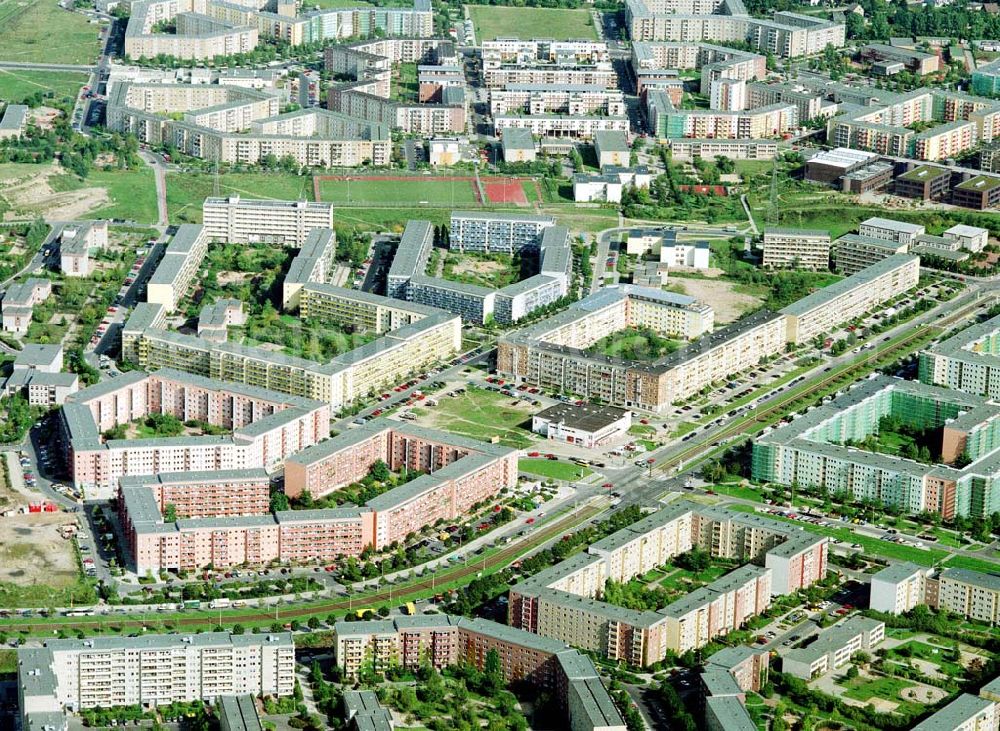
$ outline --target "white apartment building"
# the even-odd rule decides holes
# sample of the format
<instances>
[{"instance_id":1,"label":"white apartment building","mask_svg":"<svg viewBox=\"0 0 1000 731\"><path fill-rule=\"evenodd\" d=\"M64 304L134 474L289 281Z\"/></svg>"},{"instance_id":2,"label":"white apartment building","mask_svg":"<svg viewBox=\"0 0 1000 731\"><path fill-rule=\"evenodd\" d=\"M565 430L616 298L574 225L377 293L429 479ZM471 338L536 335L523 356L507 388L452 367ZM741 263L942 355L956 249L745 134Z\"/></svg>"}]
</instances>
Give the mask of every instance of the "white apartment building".
<instances>
[{"instance_id":1,"label":"white apartment building","mask_svg":"<svg viewBox=\"0 0 1000 731\"><path fill-rule=\"evenodd\" d=\"M295 660L292 633L232 635L220 632L198 634L150 635L138 637L97 637L81 640L48 640L42 648L21 649L18 654L18 693L24 729L41 729L55 721L62 721L55 728L65 727L65 712L97 707L113 707L131 705L159 705L197 700L212 701L225 695L288 696L293 693L295 681Z\"/></svg>"},{"instance_id":2,"label":"white apartment building","mask_svg":"<svg viewBox=\"0 0 1000 731\"><path fill-rule=\"evenodd\" d=\"M550 216L535 216L511 213L465 211L453 211L451 218L449 237L449 247L462 251L471 251L496 252L512 254L525 247L537 246L543 229L555 225L555 220Z\"/></svg>"},{"instance_id":3,"label":"white apartment building","mask_svg":"<svg viewBox=\"0 0 1000 731\"><path fill-rule=\"evenodd\" d=\"M203 226L208 240L235 243L268 242L301 247L312 230L318 228L333 229L333 204L315 202L244 199L237 195L224 198L206 198L203 205Z\"/></svg>"},{"instance_id":4,"label":"white apartment building","mask_svg":"<svg viewBox=\"0 0 1000 731\"><path fill-rule=\"evenodd\" d=\"M765 230L763 241L763 266L770 268L789 268L819 271L828 271L830 262L831 237L829 231L783 228L769 228Z\"/></svg>"},{"instance_id":5,"label":"white apartment building","mask_svg":"<svg viewBox=\"0 0 1000 731\"><path fill-rule=\"evenodd\" d=\"M877 217L872 217L860 223L858 235L902 244L913 245L916 241L916 237L925 234L925 228L921 225Z\"/></svg>"},{"instance_id":6,"label":"white apartment building","mask_svg":"<svg viewBox=\"0 0 1000 731\"><path fill-rule=\"evenodd\" d=\"M943 232L944 238L958 243L960 248L975 252L979 252L987 245L990 232L986 229L962 224L958 224L950 228Z\"/></svg>"},{"instance_id":7,"label":"white apartment building","mask_svg":"<svg viewBox=\"0 0 1000 731\"><path fill-rule=\"evenodd\" d=\"M966 617L991 624L1000 623L1000 577L975 571L962 569L944 569L937 579L937 590L936 603L933 594L933 586L928 592L929 603L939 609L944 609Z\"/></svg>"},{"instance_id":8,"label":"white apartment building","mask_svg":"<svg viewBox=\"0 0 1000 731\"><path fill-rule=\"evenodd\" d=\"M855 616L822 632L814 642L806 647L782 650L783 671L801 679L808 680L838 669L847 664L856 651L869 651L883 641L885 636L885 623L859 616Z\"/></svg>"},{"instance_id":9,"label":"white apartment building","mask_svg":"<svg viewBox=\"0 0 1000 731\"><path fill-rule=\"evenodd\" d=\"M870 605L871 609L892 614L902 614L925 602L926 587L929 570L911 563L902 563L889 566L872 576Z\"/></svg>"},{"instance_id":10,"label":"white apartment building","mask_svg":"<svg viewBox=\"0 0 1000 731\"><path fill-rule=\"evenodd\" d=\"M208 239L203 225L185 224L179 227L147 285L146 299L148 303L162 305L167 313L175 310L198 270L207 252L208 246Z\"/></svg>"}]
</instances>

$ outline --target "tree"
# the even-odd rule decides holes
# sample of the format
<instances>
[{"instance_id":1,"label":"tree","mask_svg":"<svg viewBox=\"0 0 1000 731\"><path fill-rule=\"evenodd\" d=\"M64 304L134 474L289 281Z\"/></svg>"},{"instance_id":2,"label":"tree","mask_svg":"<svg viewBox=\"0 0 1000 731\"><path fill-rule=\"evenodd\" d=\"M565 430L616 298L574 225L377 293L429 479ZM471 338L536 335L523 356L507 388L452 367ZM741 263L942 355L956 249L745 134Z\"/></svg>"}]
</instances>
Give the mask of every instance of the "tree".
<instances>
[{"instance_id":1,"label":"tree","mask_svg":"<svg viewBox=\"0 0 1000 731\"><path fill-rule=\"evenodd\" d=\"M272 512L286 511L289 510L289 501L284 492L278 491L272 493L270 500L270 508Z\"/></svg>"},{"instance_id":2,"label":"tree","mask_svg":"<svg viewBox=\"0 0 1000 731\"><path fill-rule=\"evenodd\" d=\"M846 672L846 677L849 679L854 679L858 677L859 673L857 666L852 664Z\"/></svg>"},{"instance_id":3,"label":"tree","mask_svg":"<svg viewBox=\"0 0 1000 731\"><path fill-rule=\"evenodd\" d=\"M167 503L164 507L163 518L166 523L173 523L177 521L178 515L177 517L176 505L173 503Z\"/></svg>"},{"instance_id":4,"label":"tree","mask_svg":"<svg viewBox=\"0 0 1000 731\"><path fill-rule=\"evenodd\" d=\"M711 564L711 557L707 551L699 548L698 547L679 555L674 560L674 564L681 568L697 573L701 572L709 568Z\"/></svg>"},{"instance_id":5,"label":"tree","mask_svg":"<svg viewBox=\"0 0 1000 731\"><path fill-rule=\"evenodd\" d=\"M318 618L312 615L307 622L307 626L312 630L318 629L320 625L320 622Z\"/></svg>"},{"instance_id":6,"label":"tree","mask_svg":"<svg viewBox=\"0 0 1000 731\"><path fill-rule=\"evenodd\" d=\"M235 624L232 631L233 635L241 635L245 633L245 627L241 624Z\"/></svg>"},{"instance_id":7,"label":"tree","mask_svg":"<svg viewBox=\"0 0 1000 731\"><path fill-rule=\"evenodd\" d=\"M491 696L504 687L504 679L500 656L496 649L490 649L487 653L484 664L483 675L485 689Z\"/></svg>"},{"instance_id":8,"label":"tree","mask_svg":"<svg viewBox=\"0 0 1000 731\"><path fill-rule=\"evenodd\" d=\"M387 482L391 477L391 472L387 464L383 460L379 459L372 466L369 471L369 475L374 479L380 482Z\"/></svg>"}]
</instances>

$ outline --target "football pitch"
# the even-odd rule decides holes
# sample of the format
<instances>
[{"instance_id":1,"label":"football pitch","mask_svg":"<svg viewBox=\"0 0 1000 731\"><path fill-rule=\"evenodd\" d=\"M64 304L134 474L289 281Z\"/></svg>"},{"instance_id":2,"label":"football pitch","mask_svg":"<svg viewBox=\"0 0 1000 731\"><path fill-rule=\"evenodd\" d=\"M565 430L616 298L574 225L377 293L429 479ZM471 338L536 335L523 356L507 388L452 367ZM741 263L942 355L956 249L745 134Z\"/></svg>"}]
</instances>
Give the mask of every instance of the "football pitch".
<instances>
[{"instance_id":1,"label":"football pitch","mask_svg":"<svg viewBox=\"0 0 1000 731\"><path fill-rule=\"evenodd\" d=\"M324 202L331 202L344 206L375 206L401 204L408 205L445 206L476 206L480 204L473 181L468 179L438 179L432 178L400 179L364 179L319 177L317 181L317 199Z\"/></svg>"},{"instance_id":2,"label":"football pitch","mask_svg":"<svg viewBox=\"0 0 1000 731\"><path fill-rule=\"evenodd\" d=\"M492 40L499 37L508 38L530 39L539 37L552 38L556 40L597 40L597 35L593 26L590 11L583 9L542 8L478 5L467 5L466 7L474 23L477 42Z\"/></svg>"}]
</instances>

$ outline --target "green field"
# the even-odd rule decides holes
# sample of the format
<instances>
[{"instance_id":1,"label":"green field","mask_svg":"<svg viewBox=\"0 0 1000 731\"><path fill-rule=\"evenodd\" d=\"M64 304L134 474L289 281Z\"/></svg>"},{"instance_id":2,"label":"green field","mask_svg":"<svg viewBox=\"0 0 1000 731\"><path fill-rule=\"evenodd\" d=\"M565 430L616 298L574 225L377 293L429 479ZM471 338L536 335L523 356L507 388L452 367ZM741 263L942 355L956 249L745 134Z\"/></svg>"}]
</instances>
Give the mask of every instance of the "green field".
<instances>
[{"instance_id":1,"label":"green field","mask_svg":"<svg viewBox=\"0 0 1000 731\"><path fill-rule=\"evenodd\" d=\"M58 6L57 0L0 0L0 60L9 61L54 63L59 64L93 64L100 52L99 31L102 25L90 24L84 16L64 9Z\"/></svg>"},{"instance_id":2,"label":"green field","mask_svg":"<svg viewBox=\"0 0 1000 731\"><path fill-rule=\"evenodd\" d=\"M147 167L143 167L137 170L92 171L85 180L71 174L50 177L49 183L57 192L76 190L84 188L103 188L107 190L110 201L109 205L88 213L88 217L99 218L117 218L155 224L158 219L154 176L152 170Z\"/></svg>"},{"instance_id":3,"label":"green field","mask_svg":"<svg viewBox=\"0 0 1000 731\"><path fill-rule=\"evenodd\" d=\"M535 436L529 431L532 409L522 403L514 407L510 397L468 385L464 394L440 398L438 407L429 409L429 425L457 434L484 441L498 439L501 444L516 448L525 448L535 442Z\"/></svg>"},{"instance_id":4,"label":"green field","mask_svg":"<svg viewBox=\"0 0 1000 731\"><path fill-rule=\"evenodd\" d=\"M1000 574L1000 564L969 556L956 555L951 557L944 562L944 566L951 568L958 568L996 574Z\"/></svg>"},{"instance_id":5,"label":"green field","mask_svg":"<svg viewBox=\"0 0 1000 731\"><path fill-rule=\"evenodd\" d=\"M312 177L283 173L235 173L219 175L217 191L215 176L211 174L189 173L169 173L166 180L169 219L171 223L200 223L203 199L216 195L241 195L254 198L289 200L312 200Z\"/></svg>"},{"instance_id":6,"label":"green field","mask_svg":"<svg viewBox=\"0 0 1000 731\"><path fill-rule=\"evenodd\" d=\"M591 469L572 463L541 458L518 459L518 469L522 472L551 479L571 481L580 479L592 473Z\"/></svg>"},{"instance_id":7,"label":"green field","mask_svg":"<svg viewBox=\"0 0 1000 731\"><path fill-rule=\"evenodd\" d=\"M16 103L22 101L38 92L52 92L56 99L60 99L64 97L75 97L81 87L87 83L87 76L81 73L38 71L28 71L17 69L0 69L0 100Z\"/></svg>"},{"instance_id":8,"label":"green field","mask_svg":"<svg viewBox=\"0 0 1000 731\"><path fill-rule=\"evenodd\" d=\"M320 185L320 198L325 202L333 202L340 205L365 206L386 206L395 203L406 205L428 205L433 206L478 205L472 181L438 180L428 176L411 180L368 180L364 179L338 180L321 180Z\"/></svg>"},{"instance_id":9,"label":"green field","mask_svg":"<svg viewBox=\"0 0 1000 731\"><path fill-rule=\"evenodd\" d=\"M890 677L881 677L873 679L858 677L849 682L849 686L844 695L849 698L861 701L867 701L873 697L877 697L896 702L901 701L901 693L908 688L913 687L913 683L903 679Z\"/></svg>"},{"instance_id":10,"label":"green field","mask_svg":"<svg viewBox=\"0 0 1000 731\"><path fill-rule=\"evenodd\" d=\"M559 40L582 39L596 39L597 35L593 26L589 10L578 9L556 9L475 5L467 5L466 7L474 23L477 42L503 37L530 39L539 37L552 38Z\"/></svg>"}]
</instances>

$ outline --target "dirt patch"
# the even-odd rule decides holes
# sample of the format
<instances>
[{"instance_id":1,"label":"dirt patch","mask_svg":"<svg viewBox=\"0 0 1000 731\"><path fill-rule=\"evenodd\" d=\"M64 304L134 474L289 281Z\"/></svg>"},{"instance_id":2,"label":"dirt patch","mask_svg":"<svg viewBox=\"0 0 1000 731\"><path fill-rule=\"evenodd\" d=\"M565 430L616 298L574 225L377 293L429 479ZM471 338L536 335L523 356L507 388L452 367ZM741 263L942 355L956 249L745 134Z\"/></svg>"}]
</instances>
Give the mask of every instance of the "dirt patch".
<instances>
[{"instance_id":1,"label":"dirt patch","mask_svg":"<svg viewBox=\"0 0 1000 731\"><path fill-rule=\"evenodd\" d=\"M16 509L27 504L28 500L26 496L11 487L3 476L2 472L0 472L0 512L10 510ZM0 459L6 459L9 470L18 469L15 453L10 452L0 457Z\"/></svg>"},{"instance_id":2,"label":"dirt patch","mask_svg":"<svg viewBox=\"0 0 1000 731\"><path fill-rule=\"evenodd\" d=\"M63 539L59 534L59 526L76 523L75 519L64 513L36 513L0 518L0 532L5 538L0 544L0 580L28 586L41 583L56 589L70 585L76 580L77 570L71 540Z\"/></svg>"},{"instance_id":3,"label":"dirt patch","mask_svg":"<svg viewBox=\"0 0 1000 731\"><path fill-rule=\"evenodd\" d=\"M29 117L40 129L52 129L56 120L61 113L60 110L51 107L41 106L29 111Z\"/></svg>"},{"instance_id":4,"label":"dirt patch","mask_svg":"<svg viewBox=\"0 0 1000 731\"><path fill-rule=\"evenodd\" d=\"M6 200L11 209L4 213L4 220L19 220L31 216L40 215L49 220L73 220L83 218L92 210L108 205L110 201L107 190L103 188L83 188L76 190L61 192L56 192L49 183L51 176L67 174L57 163L46 167L39 167L38 172L17 178L0 179L0 196Z\"/></svg>"},{"instance_id":5,"label":"dirt patch","mask_svg":"<svg viewBox=\"0 0 1000 731\"><path fill-rule=\"evenodd\" d=\"M674 277L669 279L669 286L672 290L679 287L683 287L684 293L702 302L711 304L714 309L716 325L725 324L735 321L745 312L760 305L762 300L756 297L734 291L735 284L728 281Z\"/></svg>"},{"instance_id":6,"label":"dirt patch","mask_svg":"<svg viewBox=\"0 0 1000 731\"><path fill-rule=\"evenodd\" d=\"M217 278L218 284L221 286L232 284L242 284L252 280L255 275L253 273L230 271L223 271L218 273Z\"/></svg>"},{"instance_id":7,"label":"dirt patch","mask_svg":"<svg viewBox=\"0 0 1000 731\"><path fill-rule=\"evenodd\" d=\"M506 269L505 265L499 262L470 260L466 259L454 264L453 272L457 274L474 274L490 276L498 274Z\"/></svg>"}]
</instances>

